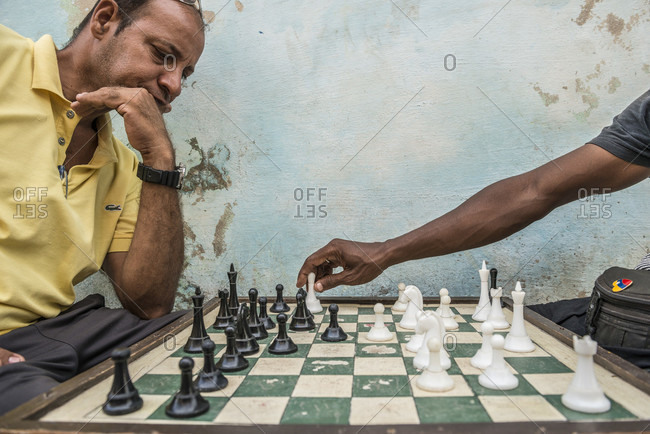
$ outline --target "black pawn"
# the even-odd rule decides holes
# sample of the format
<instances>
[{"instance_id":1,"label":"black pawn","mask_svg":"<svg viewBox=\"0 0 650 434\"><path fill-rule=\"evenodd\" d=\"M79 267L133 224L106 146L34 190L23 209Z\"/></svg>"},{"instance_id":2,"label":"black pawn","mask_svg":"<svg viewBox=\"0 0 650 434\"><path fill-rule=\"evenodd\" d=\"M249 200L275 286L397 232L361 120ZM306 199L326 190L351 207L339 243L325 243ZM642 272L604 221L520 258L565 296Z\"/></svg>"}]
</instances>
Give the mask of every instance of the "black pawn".
<instances>
[{"instance_id":1,"label":"black pawn","mask_svg":"<svg viewBox=\"0 0 650 434\"><path fill-rule=\"evenodd\" d=\"M228 301L228 305L230 312L233 317L237 315L239 305L237 291L237 286L236 282L238 273L235 271L234 264L231 263L230 269L227 273L229 281L230 293Z\"/></svg>"},{"instance_id":2,"label":"black pawn","mask_svg":"<svg viewBox=\"0 0 650 434\"><path fill-rule=\"evenodd\" d=\"M330 324L322 334L320 338L324 341L331 342L345 341L348 336L338 324L338 314L339 308L337 304L330 304L329 308L330 318Z\"/></svg>"},{"instance_id":3,"label":"black pawn","mask_svg":"<svg viewBox=\"0 0 650 434\"><path fill-rule=\"evenodd\" d=\"M279 330L278 334L274 340L270 345L268 351L272 354L288 354L295 353L298 349L296 345L288 335L286 328L287 316L282 313L277 316Z\"/></svg>"},{"instance_id":4,"label":"black pawn","mask_svg":"<svg viewBox=\"0 0 650 434\"><path fill-rule=\"evenodd\" d=\"M249 309L245 302L239 306L239 311L237 317L235 341L237 348L242 355L249 355L257 353L259 350L259 346L249 327L248 322Z\"/></svg>"},{"instance_id":5,"label":"black pawn","mask_svg":"<svg viewBox=\"0 0 650 434\"><path fill-rule=\"evenodd\" d=\"M283 292L284 288L282 284L276 285L276 290L277 296L275 301L270 308L270 312L275 313L288 312L290 309L287 303L283 299Z\"/></svg>"},{"instance_id":6,"label":"black pawn","mask_svg":"<svg viewBox=\"0 0 650 434\"><path fill-rule=\"evenodd\" d=\"M202 295L199 287L197 287L195 291L195 295L192 296L193 305L193 326L191 334L187 342L184 347L184 351L187 353L201 353L203 340L208 338L207 332L205 328L203 314L203 307L204 295Z\"/></svg>"},{"instance_id":7,"label":"black pawn","mask_svg":"<svg viewBox=\"0 0 650 434\"><path fill-rule=\"evenodd\" d=\"M273 321L268 315L267 310L267 298L263 296L259 298L260 311L259 316L260 321L264 324L265 329L268 330L275 329L276 325Z\"/></svg>"},{"instance_id":8,"label":"black pawn","mask_svg":"<svg viewBox=\"0 0 650 434\"><path fill-rule=\"evenodd\" d=\"M220 330L225 328L230 325L234 325L234 318L230 313L229 309L227 305L228 301L228 292L225 290L219 290L220 305L219 310L213 328Z\"/></svg>"},{"instance_id":9,"label":"black pawn","mask_svg":"<svg viewBox=\"0 0 650 434\"><path fill-rule=\"evenodd\" d=\"M303 298L304 301L305 299L305 309L307 313L307 315L313 319L314 317L313 313L312 313L306 305L306 303L307 293L304 288L299 288L297 292L297 294L301 294Z\"/></svg>"},{"instance_id":10,"label":"black pawn","mask_svg":"<svg viewBox=\"0 0 650 434\"><path fill-rule=\"evenodd\" d=\"M200 415L208 411L210 406L208 401L205 400L194 386L192 382L192 370L194 366L194 362L192 358L188 357L183 357L178 364L181 371L181 386L179 392L175 395L170 403L166 406L165 415L176 418L187 418Z\"/></svg>"},{"instance_id":11,"label":"black pawn","mask_svg":"<svg viewBox=\"0 0 650 434\"><path fill-rule=\"evenodd\" d=\"M497 270L496 268L492 268L490 271L490 281L491 279L490 289L497 289Z\"/></svg>"},{"instance_id":12,"label":"black pawn","mask_svg":"<svg viewBox=\"0 0 650 434\"><path fill-rule=\"evenodd\" d=\"M127 348L117 348L112 353L112 359L115 363L113 384L109 393L108 392L107 400L103 407L103 411L109 415L121 415L131 413L140 409L143 405L143 401L138 392L132 383L128 370L127 361L130 355L130 350Z\"/></svg>"},{"instance_id":13,"label":"black pawn","mask_svg":"<svg viewBox=\"0 0 650 434\"><path fill-rule=\"evenodd\" d=\"M306 308L304 298L299 292L296 297L297 302L297 306L293 316L292 317L290 326L290 330L297 331L307 331L315 329L315 324L313 320L309 315Z\"/></svg>"},{"instance_id":14,"label":"black pawn","mask_svg":"<svg viewBox=\"0 0 650 434\"><path fill-rule=\"evenodd\" d=\"M214 359L215 345L213 341L208 339L203 342L204 365L194 382L195 387L201 392L210 392L220 390L226 387L228 383L227 379L220 370L216 368Z\"/></svg>"},{"instance_id":15,"label":"black pawn","mask_svg":"<svg viewBox=\"0 0 650 434\"><path fill-rule=\"evenodd\" d=\"M258 292L256 288L252 288L249 290L250 310L250 314L248 320L248 324L252 334L255 338L257 340L265 339L268 335L264 325L258 316L257 307L257 300Z\"/></svg>"},{"instance_id":16,"label":"black pawn","mask_svg":"<svg viewBox=\"0 0 650 434\"><path fill-rule=\"evenodd\" d=\"M249 362L244 357L237 349L235 338L235 330L232 326L228 326L225 331L227 341L225 353L221 356L220 360L216 363L216 368L224 372L234 372L244 370L249 366Z\"/></svg>"}]
</instances>

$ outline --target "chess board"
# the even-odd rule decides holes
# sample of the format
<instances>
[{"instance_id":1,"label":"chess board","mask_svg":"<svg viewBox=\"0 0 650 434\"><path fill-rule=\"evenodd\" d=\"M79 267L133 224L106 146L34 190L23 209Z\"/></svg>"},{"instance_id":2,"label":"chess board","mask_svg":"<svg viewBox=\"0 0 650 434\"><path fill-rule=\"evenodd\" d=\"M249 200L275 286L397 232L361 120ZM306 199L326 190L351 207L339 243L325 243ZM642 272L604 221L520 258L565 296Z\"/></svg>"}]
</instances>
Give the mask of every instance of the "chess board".
<instances>
[{"instance_id":1,"label":"chess board","mask_svg":"<svg viewBox=\"0 0 650 434\"><path fill-rule=\"evenodd\" d=\"M373 305L338 301L340 324L349 336L348 341L333 343L321 341L320 334L329 324L328 302L323 303L324 311L315 315L316 330L309 332L288 332L298 347L296 354L272 355L266 350L279 329L270 330L270 337L260 341L260 352L246 358L251 363L247 370L225 374L230 383L224 390L202 394L211 403L209 412L191 419L172 419L165 415L164 408L180 385L179 362L182 356L194 357L196 374L203 364L202 354L186 354L182 349L191 331L191 314L135 347L128 367L134 383L144 401L143 409L125 416L108 416L100 410L112 383L112 363L108 361L53 390L50 396L36 398L10 414L12 421L3 425L24 429L118 431L198 432L214 430L215 425L230 427L228 432L260 431L267 432L304 432L305 424L327 433L336 426L339 432L378 431L420 432L423 425L435 424L442 431L522 432L541 429L583 431L620 429L645 430L650 423L650 384L647 373L609 354L596 355L596 369L598 381L612 403L611 411L600 414L583 414L562 406L561 397L572 378L577 359L569 344L569 335L528 310L526 328L537 348L531 353L505 353L505 359L519 380L519 387L509 391L488 390L478 384L479 370L470 365L470 359L481 345L480 324L471 319L475 304L452 304L460 330L446 333L445 345L453 364L448 371L455 383L453 390L437 394L420 390L415 383L418 372L412 365L414 354L404 348L413 332L399 327L400 314L386 310L385 321L395 336L389 343L368 342L366 335L374 320ZM210 327L215 321L217 299L206 304L205 323L211 339L215 342L217 359L225 349L225 334ZM506 317L511 321L512 311L505 309ZM434 304L427 303L424 310L434 309ZM394 300L383 301L389 309Z\"/></svg>"}]
</instances>

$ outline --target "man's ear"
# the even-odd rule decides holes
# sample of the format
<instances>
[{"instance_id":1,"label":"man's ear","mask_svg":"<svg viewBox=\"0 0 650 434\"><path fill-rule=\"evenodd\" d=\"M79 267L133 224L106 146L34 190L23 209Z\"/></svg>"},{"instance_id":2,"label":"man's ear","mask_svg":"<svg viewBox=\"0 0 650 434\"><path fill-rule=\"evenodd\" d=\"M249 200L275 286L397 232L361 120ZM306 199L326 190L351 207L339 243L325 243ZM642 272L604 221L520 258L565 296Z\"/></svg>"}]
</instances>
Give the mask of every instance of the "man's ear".
<instances>
[{"instance_id":1,"label":"man's ear","mask_svg":"<svg viewBox=\"0 0 650 434\"><path fill-rule=\"evenodd\" d=\"M89 28L94 38L98 39L102 39L107 35L114 33L114 32L122 18L119 9L119 7L114 0L101 0L97 5L92 16L89 24Z\"/></svg>"}]
</instances>

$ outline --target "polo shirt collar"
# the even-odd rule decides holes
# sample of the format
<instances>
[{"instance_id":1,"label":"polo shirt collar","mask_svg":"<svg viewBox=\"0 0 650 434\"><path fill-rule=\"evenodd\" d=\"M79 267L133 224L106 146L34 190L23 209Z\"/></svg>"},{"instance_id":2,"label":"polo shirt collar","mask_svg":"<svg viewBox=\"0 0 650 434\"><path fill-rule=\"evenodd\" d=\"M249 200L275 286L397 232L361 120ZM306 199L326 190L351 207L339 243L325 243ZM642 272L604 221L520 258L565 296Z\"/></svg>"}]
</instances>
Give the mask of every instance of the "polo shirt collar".
<instances>
[{"instance_id":1,"label":"polo shirt collar","mask_svg":"<svg viewBox=\"0 0 650 434\"><path fill-rule=\"evenodd\" d=\"M56 54L56 47L52 38L50 35L45 35L34 43L34 48L33 63L34 67L33 71L32 88L46 90L57 95L65 100L63 93L58 66L58 62Z\"/></svg>"}]
</instances>

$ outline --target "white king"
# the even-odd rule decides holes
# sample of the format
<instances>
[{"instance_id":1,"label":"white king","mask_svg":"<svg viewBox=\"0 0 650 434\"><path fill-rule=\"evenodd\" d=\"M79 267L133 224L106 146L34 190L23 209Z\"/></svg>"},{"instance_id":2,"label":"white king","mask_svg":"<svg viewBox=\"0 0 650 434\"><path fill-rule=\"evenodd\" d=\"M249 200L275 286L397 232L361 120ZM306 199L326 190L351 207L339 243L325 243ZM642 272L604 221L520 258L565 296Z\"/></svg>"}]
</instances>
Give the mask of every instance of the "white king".
<instances>
[{"instance_id":1,"label":"white king","mask_svg":"<svg viewBox=\"0 0 650 434\"><path fill-rule=\"evenodd\" d=\"M535 350L535 346L529 337L525 329L523 309L524 308L523 301L526 293L521 289L521 284L518 280L514 291L511 292L511 296L513 300L513 317L511 329L505 339L505 344L504 348L508 351L522 353L531 352Z\"/></svg>"}]
</instances>

